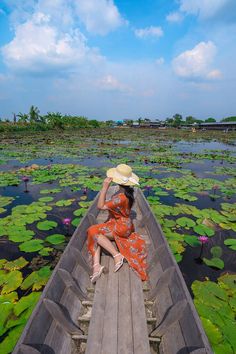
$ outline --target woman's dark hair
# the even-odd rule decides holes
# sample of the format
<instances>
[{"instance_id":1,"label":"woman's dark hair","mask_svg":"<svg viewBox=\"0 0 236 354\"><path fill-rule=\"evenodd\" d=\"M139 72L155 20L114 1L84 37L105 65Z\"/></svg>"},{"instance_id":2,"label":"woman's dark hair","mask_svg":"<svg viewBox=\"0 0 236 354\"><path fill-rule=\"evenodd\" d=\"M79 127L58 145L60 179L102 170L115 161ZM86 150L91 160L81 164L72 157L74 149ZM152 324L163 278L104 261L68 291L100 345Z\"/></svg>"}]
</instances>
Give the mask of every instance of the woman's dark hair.
<instances>
[{"instance_id":1,"label":"woman's dark hair","mask_svg":"<svg viewBox=\"0 0 236 354\"><path fill-rule=\"evenodd\" d=\"M124 193L129 200L129 205L131 209L134 202L134 189L132 187L123 185L118 185L123 188L124 188Z\"/></svg>"}]
</instances>

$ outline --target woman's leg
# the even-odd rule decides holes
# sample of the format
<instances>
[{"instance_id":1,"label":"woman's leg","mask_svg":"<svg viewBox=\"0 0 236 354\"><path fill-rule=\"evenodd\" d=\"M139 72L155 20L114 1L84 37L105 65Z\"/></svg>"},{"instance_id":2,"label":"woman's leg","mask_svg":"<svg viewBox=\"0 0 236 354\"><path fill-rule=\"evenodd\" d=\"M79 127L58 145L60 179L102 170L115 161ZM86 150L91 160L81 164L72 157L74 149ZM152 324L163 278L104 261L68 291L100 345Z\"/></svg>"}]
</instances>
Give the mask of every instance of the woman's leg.
<instances>
[{"instance_id":1,"label":"woman's leg","mask_svg":"<svg viewBox=\"0 0 236 354\"><path fill-rule=\"evenodd\" d=\"M102 234L98 234L97 237L97 241L100 246L101 246L114 256L118 254L119 253L115 247L114 247L112 243L109 239L109 238ZM120 255L114 258L115 264L119 262L122 258L122 256Z\"/></svg>"}]
</instances>

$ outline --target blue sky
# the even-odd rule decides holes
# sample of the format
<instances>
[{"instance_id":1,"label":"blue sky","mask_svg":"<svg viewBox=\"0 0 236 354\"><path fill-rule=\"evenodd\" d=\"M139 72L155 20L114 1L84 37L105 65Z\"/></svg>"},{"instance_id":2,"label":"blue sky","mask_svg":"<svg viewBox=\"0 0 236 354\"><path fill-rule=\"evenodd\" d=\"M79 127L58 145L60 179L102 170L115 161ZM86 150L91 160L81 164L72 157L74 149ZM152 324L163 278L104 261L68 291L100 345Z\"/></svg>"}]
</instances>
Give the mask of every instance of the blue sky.
<instances>
[{"instance_id":1,"label":"blue sky","mask_svg":"<svg viewBox=\"0 0 236 354\"><path fill-rule=\"evenodd\" d=\"M78 0L2 0L0 4L0 118L12 118L12 113L27 113L32 104L39 107L41 114L54 111L63 113L82 115L100 120L147 117L153 119L164 119L178 112L184 116L191 115L197 118L215 117L217 119L236 114L236 102L235 98L236 86L236 4L235 0Z\"/></svg>"}]
</instances>

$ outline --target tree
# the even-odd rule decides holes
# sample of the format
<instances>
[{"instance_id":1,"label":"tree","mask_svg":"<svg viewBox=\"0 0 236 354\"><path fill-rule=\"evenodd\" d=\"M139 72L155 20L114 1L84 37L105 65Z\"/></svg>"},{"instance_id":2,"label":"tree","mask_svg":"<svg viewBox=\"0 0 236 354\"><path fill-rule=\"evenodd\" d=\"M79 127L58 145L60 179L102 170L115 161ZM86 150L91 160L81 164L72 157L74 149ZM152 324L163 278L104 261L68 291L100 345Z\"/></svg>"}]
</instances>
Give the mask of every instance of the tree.
<instances>
[{"instance_id":1,"label":"tree","mask_svg":"<svg viewBox=\"0 0 236 354\"><path fill-rule=\"evenodd\" d=\"M30 108L29 116L30 120L30 123L34 123L42 121L41 120L39 114L40 112L38 108L39 107L34 107L33 104Z\"/></svg>"},{"instance_id":2,"label":"tree","mask_svg":"<svg viewBox=\"0 0 236 354\"><path fill-rule=\"evenodd\" d=\"M173 117L173 126L175 127L179 127L182 123L182 115L179 114L175 114Z\"/></svg>"},{"instance_id":3,"label":"tree","mask_svg":"<svg viewBox=\"0 0 236 354\"><path fill-rule=\"evenodd\" d=\"M96 128L100 126L99 122L97 120L93 119L91 121L90 119L88 123L90 124L88 125L94 128Z\"/></svg>"},{"instance_id":4,"label":"tree","mask_svg":"<svg viewBox=\"0 0 236 354\"><path fill-rule=\"evenodd\" d=\"M205 121L205 123L212 123L217 121L213 118L211 116L209 119L208 117Z\"/></svg>"},{"instance_id":5,"label":"tree","mask_svg":"<svg viewBox=\"0 0 236 354\"><path fill-rule=\"evenodd\" d=\"M108 120L106 121L105 122L106 126L110 126L109 127L113 125L114 123L114 121L112 120Z\"/></svg>"},{"instance_id":6,"label":"tree","mask_svg":"<svg viewBox=\"0 0 236 354\"><path fill-rule=\"evenodd\" d=\"M228 117L221 120L221 122L236 122L236 116L230 116L232 117Z\"/></svg>"},{"instance_id":7,"label":"tree","mask_svg":"<svg viewBox=\"0 0 236 354\"><path fill-rule=\"evenodd\" d=\"M57 112L58 113L53 112L49 112L43 117L45 122L45 123L51 125L51 126L56 128L63 129L64 127L63 117L61 113Z\"/></svg>"},{"instance_id":8,"label":"tree","mask_svg":"<svg viewBox=\"0 0 236 354\"><path fill-rule=\"evenodd\" d=\"M17 114L18 119L19 117L18 122L20 122L27 123L29 118L28 114L22 113L21 112Z\"/></svg>"},{"instance_id":9,"label":"tree","mask_svg":"<svg viewBox=\"0 0 236 354\"><path fill-rule=\"evenodd\" d=\"M143 120L140 116L138 119L138 123L141 124Z\"/></svg>"},{"instance_id":10,"label":"tree","mask_svg":"<svg viewBox=\"0 0 236 354\"><path fill-rule=\"evenodd\" d=\"M195 118L191 116L187 116L185 120L186 122L186 124L192 124L197 120Z\"/></svg>"}]
</instances>

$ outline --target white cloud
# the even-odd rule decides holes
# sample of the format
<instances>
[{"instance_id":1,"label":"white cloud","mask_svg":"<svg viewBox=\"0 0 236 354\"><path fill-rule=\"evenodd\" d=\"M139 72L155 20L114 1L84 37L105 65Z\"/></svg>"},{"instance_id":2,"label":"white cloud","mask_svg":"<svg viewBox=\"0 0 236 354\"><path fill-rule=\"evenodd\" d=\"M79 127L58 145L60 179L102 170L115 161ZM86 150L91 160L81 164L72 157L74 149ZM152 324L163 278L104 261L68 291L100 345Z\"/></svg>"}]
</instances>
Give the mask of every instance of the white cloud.
<instances>
[{"instance_id":1,"label":"white cloud","mask_svg":"<svg viewBox=\"0 0 236 354\"><path fill-rule=\"evenodd\" d=\"M187 14L191 14L196 15L203 19L209 18L212 17L218 13L227 3L231 2L231 0L200 0L202 1L196 0L180 0L180 11L181 11Z\"/></svg>"},{"instance_id":2,"label":"white cloud","mask_svg":"<svg viewBox=\"0 0 236 354\"><path fill-rule=\"evenodd\" d=\"M113 0L80 0L75 3L77 13L82 21L85 25L87 31L95 34L104 35L109 32L114 30L120 26L125 23L120 14L118 9L114 4Z\"/></svg>"},{"instance_id":3,"label":"white cloud","mask_svg":"<svg viewBox=\"0 0 236 354\"><path fill-rule=\"evenodd\" d=\"M166 20L169 22L178 23L182 22L183 18L183 14L181 14L181 13L177 11L178 12L173 12L166 16Z\"/></svg>"},{"instance_id":4,"label":"white cloud","mask_svg":"<svg viewBox=\"0 0 236 354\"><path fill-rule=\"evenodd\" d=\"M183 78L194 79L200 79L198 78L207 79L205 78L211 79L215 79L220 77L220 71L216 69L211 69L210 67L213 61L216 54L217 49L214 43L210 41L206 42L201 42L196 45L192 50L188 50L182 53L174 59L172 63L174 71L176 75Z\"/></svg>"},{"instance_id":5,"label":"white cloud","mask_svg":"<svg viewBox=\"0 0 236 354\"><path fill-rule=\"evenodd\" d=\"M2 48L5 63L9 66L17 68L23 68L41 71L45 65L58 67L70 64L83 58L88 50L86 43L85 37L81 34L79 30L75 30L70 33L61 33L56 27L50 26L50 16L46 15L43 13L35 13L30 20L20 25L16 29L15 36L13 40Z\"/></svg>"},{"instance_id":6,"label":"white cloud","mask_svg":"<svg viewBox=\"0 0 236 354\"><path fill-rule=\"evenodd\" d=\"M98 80L97 81L97 87L104 90L111 91L129 92L133 91L127 85L120 82L117 78L110 74L107 75Z\"/></svg>"},{"instance_id":7,"label":"white cloud","mask_svg":"<svg viewBox=\"0 0 236 354\"><path fill-rule=\"evenodd\" d=\"M158 38L164 35L163 31L161 27L157 27L151 26L141 29L137 29L134 31L136 36L140 38L152 37L156 37Z\"/></svg>"},{"instance_id":8,"label":"white cloud","mask_svg":"<svg viewBox=\"0 0 236 354\"><path fill-rule=\"evenodd\" d=\"M220 71L217 69L211 71L207 74L207 78L212 79L218 79L222 78L222 74L221 71Z\"/></svg>"}]
</instances>

